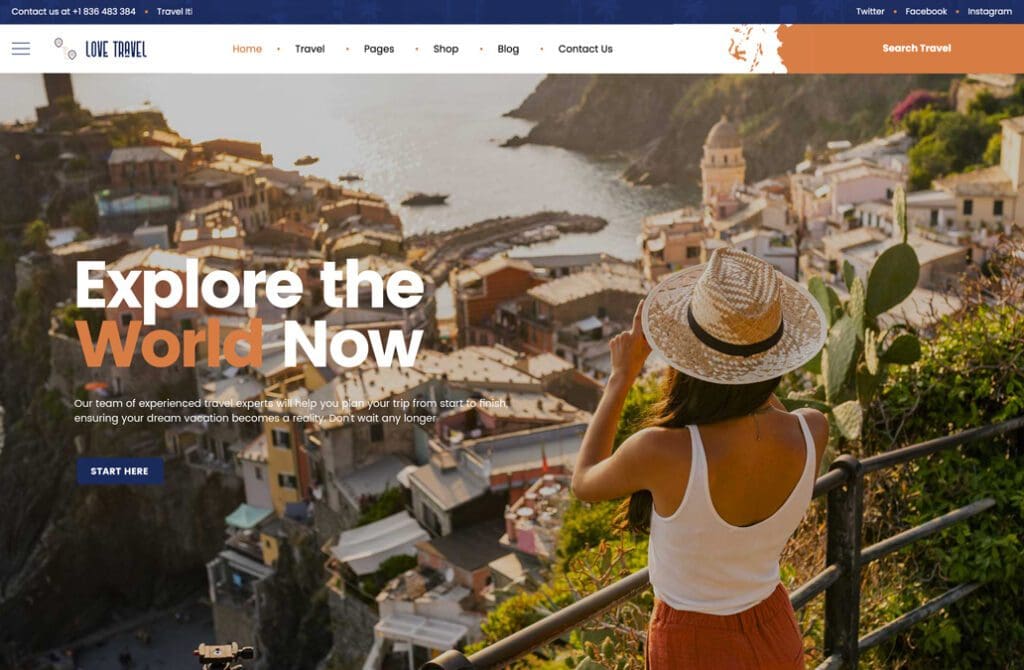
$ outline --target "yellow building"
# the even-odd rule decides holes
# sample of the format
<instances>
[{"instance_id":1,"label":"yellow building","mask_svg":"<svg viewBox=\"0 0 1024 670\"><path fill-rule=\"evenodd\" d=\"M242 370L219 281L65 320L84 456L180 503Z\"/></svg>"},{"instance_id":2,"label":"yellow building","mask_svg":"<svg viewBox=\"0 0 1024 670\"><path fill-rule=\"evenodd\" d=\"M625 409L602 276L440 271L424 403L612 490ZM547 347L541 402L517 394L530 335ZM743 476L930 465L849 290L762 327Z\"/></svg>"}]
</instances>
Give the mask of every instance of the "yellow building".
<instances>
[{"instance_id":1,"label":"yellow building","mask_svg":"<svg viewBox=\"0 0 1024 670\"><path fill-rule=\"evenodd\" d=\"M279 417L279 421L265 421L263 428L267 441L267 461L271 499L275 513L283 517L287 504L306 500L312 484L311 469L304 441L304 423L291 420L291 412L286 406L265 410ZM303 389L312 392L324 385L326 381L319 370L308 362L298 367L274 369L266 376L268 384L263 398L284 403L298 390Z\"/></svg>"},{"instance_id":2,"label":"yellow building","mask_svg":"<svg viewBox=\"0 0 1024 670\"><path fill-rule=\"evenodd\" d=\"M1019 236L1024 216L1024 116L1002 120L1001 125L1001 159L998 165L963 173L946 176L935 181L936 188L952 197L954 210L944 217L933 214L928 222L930 228L944 228L948 234L954 235L975 248L974 261L982 261L996 244L999 234Z\"/></svg>"}]
</instances>

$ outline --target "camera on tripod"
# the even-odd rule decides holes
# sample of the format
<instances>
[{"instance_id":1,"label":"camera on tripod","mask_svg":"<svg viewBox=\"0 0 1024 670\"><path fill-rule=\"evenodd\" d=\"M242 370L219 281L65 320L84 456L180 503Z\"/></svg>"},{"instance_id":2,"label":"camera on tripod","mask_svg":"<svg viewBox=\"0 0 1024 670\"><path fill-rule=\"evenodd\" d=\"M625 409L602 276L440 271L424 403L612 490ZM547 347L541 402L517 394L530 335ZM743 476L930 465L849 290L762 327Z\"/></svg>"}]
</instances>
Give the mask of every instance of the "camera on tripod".
<instances>
[{"instance_id":1,"label":"camera on tripod","mask_svg":"<svg viewBox=\"0 0 1024 670\"><path fill-rule=\"evenodd\" d=\"M243 670L243 664L232 664L238 660L246 660L255 658L255 651L253 647L241 647L236 643L221 645L200 644L194 652L202 666L202 670Z\"/></svg>"}]
</instances>

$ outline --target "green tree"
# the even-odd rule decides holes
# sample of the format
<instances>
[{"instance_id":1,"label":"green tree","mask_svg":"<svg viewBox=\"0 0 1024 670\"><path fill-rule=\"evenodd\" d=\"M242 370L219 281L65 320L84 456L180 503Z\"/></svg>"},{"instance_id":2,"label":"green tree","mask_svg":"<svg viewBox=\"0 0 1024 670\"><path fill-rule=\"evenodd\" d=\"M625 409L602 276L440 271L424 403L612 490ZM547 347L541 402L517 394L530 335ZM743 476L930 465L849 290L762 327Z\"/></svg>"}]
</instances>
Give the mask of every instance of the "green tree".
<instances>
[{"instance_id":1,"label":"green tree","mask_svg":"<svg viewBox=\"0 0 1024 670\"><path fill-rule=\"evenodd\" d=\"M72 302L68 302L55 309L54 313L57 323L57 331L69 337L77 337L76 321L86 321L90 334L95 340L98 335L104 317L103 310L96 308L82 308Z\"/></svg>"},{"instance_id":2,"label":"green tree","mask_svg":"<svg viewBox=\"0 0 1024 670\"><path fill-rule=\"evenodd\" d=\"M1001 147L1002 133L996 133L990 137L983 156L983 163L990 165L994 165L1000 163L1001 151Z\"/></svg>"},{"instance_id":3,"label":"green tree","mask_svg":"<svg viewBox=\"0 0 1024 670\"><path fill-rule=\"evenodd\" d=\"M69 220L72 225L80 228L88 233L94 233L98 225L98 211L95 202L90 196L76 201L69 206L68 214Z\"/></svg>"},{"instance_id":4,"label":"green tree","mask_svg":"<svg viewBox=\"0 0 1024 670\"><path fill-rule=\"evenodd\" d=\"M985 585L981 590L872 653L869 667L942 668L952 670L1017 667L1024 654L1024 559L1024 481L1023 454L1004 438L936 454L916 462L912 468L894 471L888 485L891 512L875 520L897 530L918 524L984 497L994 497L996 508L901 552L904 569L884 575L876 597L883 605L880 619L893 619L957 584L978 581ZM933 339L927 341L919 364L895 370L870 417L865 444L878 451L1024 415L1024 315L1012 306L992 307L982 304L942 323Z\"/></svg>"},{"instance_id":5,"label":"green tree","mask_svg":"<svg viewBox=\"0 0 1024 670\"><path fill-rule=\"evenodd\" d=\"M27 225L24 229L22 237L22 247L29 251L39 251L43 252L47 250L47 243L49 235L49 227L42 219L37 219Z\"/></svg>"},{"instance_id":6,"label":"green tree","mask_svg":"<svg viewBox=\"0 0 1024 670\"><path fill-rule=\"evenodd\" d=\"M979 113L963 114L956 112L936 112L928 110L920 110L909 115L908 129L918 140L908 153L910 161L910 186L914 189L928 189L933 180L944 175L962 171L970 167L983 164L990 137L998 132L999 127L997 118Z\"/></svg>"},{"instance_id":7,"label":"green tree","mask_svg":"<svg viewBox=\"0 0 1024 670\"><path fill-rule=\"evenodd\" d=\"M967 111L970 113L980 113L986 115L994 114L1000 109L1000 102L991 91L984 89L978 93L974 99L968 103Z\"/></svg>"},{"instance_id":8,"label":"green tree","mask_svg":"<svg viewBox=\"0 0 1024 670\"><path fill-rule=\"evenodd\" d=\"M364 506L357 522L357 526L363 526L383 519L402 511L404 507L404 496L401 488L396 486L388 488L368 504Z\"/></svg>"}]
</instances>

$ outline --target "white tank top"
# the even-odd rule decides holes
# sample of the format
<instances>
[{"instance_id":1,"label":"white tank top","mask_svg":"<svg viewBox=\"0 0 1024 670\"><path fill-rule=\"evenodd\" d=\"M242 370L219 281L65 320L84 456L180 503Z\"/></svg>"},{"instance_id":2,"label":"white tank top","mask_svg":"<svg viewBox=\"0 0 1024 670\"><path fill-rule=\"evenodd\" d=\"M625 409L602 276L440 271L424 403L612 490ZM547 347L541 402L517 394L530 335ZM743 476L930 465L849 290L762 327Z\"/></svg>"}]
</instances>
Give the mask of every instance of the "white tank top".
<instances>
[{"instance_id":1,"label":"white tank top","mask_svg":"<svg viewBox=\"0 0 1024 670\"><path fill-rule=\"evenodd\" d=\"M730 615L746 610L766 599L780 583L779 559L784 546L801 521L811 500L815 478L816 449L804 417L797 415L806 444L805 465L800 479L782 506L768 518L752 526L742 527L731 525L719 516L713 505L709 489L707 460L698 428L694 425L689 426L692 448L690 474L684 497L676 511L670 517L662 517L652 508L648 563L650 579L655 595L673 609L717 615Z\"/></svg>"}]
</instances>

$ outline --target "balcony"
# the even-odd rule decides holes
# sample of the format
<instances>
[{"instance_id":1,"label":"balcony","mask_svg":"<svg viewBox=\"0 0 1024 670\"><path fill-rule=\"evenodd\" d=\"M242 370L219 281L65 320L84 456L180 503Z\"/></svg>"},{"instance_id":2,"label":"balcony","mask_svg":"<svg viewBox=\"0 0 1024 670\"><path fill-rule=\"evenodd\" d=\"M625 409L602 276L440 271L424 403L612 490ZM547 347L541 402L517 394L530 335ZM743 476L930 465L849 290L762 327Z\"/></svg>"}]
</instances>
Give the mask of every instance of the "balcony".
<instances>
[{"instance_id":1,"label":"balcony","mask_svg":"<svg viewBox=\"0 0 1024 670\"><path fill-rule=\"evenodd\" d=\"M248 557L261 562L263 561L263 552L258 531L238 531L228 536L224 545Z\"/></svg>"}]
</instances>

